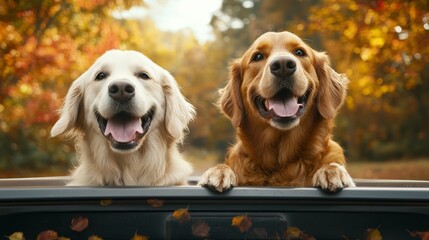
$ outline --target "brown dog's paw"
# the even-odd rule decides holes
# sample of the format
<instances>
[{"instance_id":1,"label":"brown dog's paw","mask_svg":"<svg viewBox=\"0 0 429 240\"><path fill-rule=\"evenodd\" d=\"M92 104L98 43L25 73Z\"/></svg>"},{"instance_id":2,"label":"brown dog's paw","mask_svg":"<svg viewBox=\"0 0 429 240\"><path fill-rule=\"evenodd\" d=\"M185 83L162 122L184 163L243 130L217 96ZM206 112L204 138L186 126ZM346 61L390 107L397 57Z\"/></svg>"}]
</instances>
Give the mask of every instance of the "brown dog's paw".
<instances>
[{"instance_id":1,"label":"brown dog's paw","mask_svg":"<svg viewBox=\"0 0 429 240\"><path fill-rule=\"evenodd\" d=\"M197 184L204 187L206 187L211 190L219 192L223 192L232 188L232 187L237 185L237 179L235 174L232 169L228 166L224 164L219 164L209 169L202 175L200 180Z\"/></svg>"},{"instance_id":2,"label":"brown dog's paw","mask_svg":"<svg viewBox=\"0 0 429 240\"><path fill-rule=\"evenodd\" d=\"M335 192L343 188L348 187L354 187L356 186L351 177L348 173L344 166L337 163L330 163L330 164L323 165L320 169L319 168L313 177L313 186L320 187L324 190L330 192Z\"/></svg>"}]
</instances>

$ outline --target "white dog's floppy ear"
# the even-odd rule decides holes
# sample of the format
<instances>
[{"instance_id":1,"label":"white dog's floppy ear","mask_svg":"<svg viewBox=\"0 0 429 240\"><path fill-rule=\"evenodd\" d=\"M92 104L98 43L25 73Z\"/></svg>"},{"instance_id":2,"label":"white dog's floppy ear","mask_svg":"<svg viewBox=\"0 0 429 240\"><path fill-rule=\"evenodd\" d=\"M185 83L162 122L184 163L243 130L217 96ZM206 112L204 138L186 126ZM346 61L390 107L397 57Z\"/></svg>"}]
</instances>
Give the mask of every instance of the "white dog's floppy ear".
<instances>
[{"instance_id":1,"label":"white dog's floppy ear","mask_svg":"<svg viewBox=\"0 0 429 240\"><path fill-rule=\"evenodd\" d=\"M195 109L185 98L180 91L180 90L176 81L170 73L164 70L164 79L162 87L164 92L166 105L165 114L165 122L167 131L172 138L181 141L184 135L184 131L188 129L188 123L194 118L195 114Z\"/></svg>"},{"instance_id":2,"label":"white dog's floppy ear","mask_svg":"<svg viewBox=\"0 0 429 240\"><path fill-rule=\"evenodd\" d=\"M340 74L331 68L330 63L328 56L324 53L317 53L316 71L319 79L319 88L317 108L322 117L326 119L333 119L344 101L346 94L347 86L349 81L345 74Z\"/></svg>"},{"instance_id":3,"label":"white dog's floppy ear","mask_svg":"<svg viewBox=\"0 0 429 240\"><path fill-rule=\"evenodd\" d=\"M64 102L62 106L59 111L60 117L51 130L51 136L54 137L67 132L74 129L78 126L79 120L78 122L78 117L80 109L81 102L83 98L82 84L83 80L86 76L86 72L74 81L69 89Z\"/></svg>"}]
</instances>

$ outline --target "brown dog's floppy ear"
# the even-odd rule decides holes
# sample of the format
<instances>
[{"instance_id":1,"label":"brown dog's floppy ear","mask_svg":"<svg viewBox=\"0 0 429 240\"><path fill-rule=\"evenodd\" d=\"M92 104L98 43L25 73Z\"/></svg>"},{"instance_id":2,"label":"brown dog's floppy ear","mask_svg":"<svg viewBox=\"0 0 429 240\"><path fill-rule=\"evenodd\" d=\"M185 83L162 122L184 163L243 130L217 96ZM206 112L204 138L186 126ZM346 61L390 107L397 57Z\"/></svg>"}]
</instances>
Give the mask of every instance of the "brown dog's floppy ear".
<instances>
[{"instance_id":1,"label":"brown dog's floppy ear","mask_svg":"<svg viewBox=\"0 0 429 240\"><path fill-rule=\"evenodd\" d=\"M322 117L326 119L333 119L341 106L346 96L347 85L349 81L345 74L340 74L334 71L330 66L330 62L328 56L324 53L317 53L316 67L316 71L319 79L319 88L317 104L317 108Z\"/></svg>"},{"instance_id":2,"label":"brown dog's floppy ear","mask_svg":"<svg viewBox=\"0 0 429 240\"><path fill-rule=\"evenodd\" d=\"M174 140L182 141L184 135L184 131L188 129L188 123L194 118L195 114L195 109L185 98L181 93L177 83L173 76L164 69L164 76L162 88L163 88L165 99L165 125L168 133Z\"/></svg>"},{"instance_id":3,"label":"brown dog's floppy ear","mask_svg":"<svg viewBox=\"0 0 429 240\"><path fill-rule=\"evenodd\" d=\"M63 134L72 130L78 127L78 116L81 109L80 108L81 102L83 98L82 84L83 80L87 77L88 72L86 72L74 81L69 89L64 102L62 106L59 111L60 117L58 121L56 122L51 130L51 137L54 137Z\"/></svg>"},{"instance_id":4,"label":"brown dog's floppy ear","mask_svg":"<svg viewBox=\"0 0 429 240\"><path fill-rule=\"evenodd\" d=\"M218 104L221 109L231 120L234 127L240 127L244 113L244 109L243 102L241 94L241 89L240 91L242 81L241 70L241 59L237 59L233 61L230 67L230 73L229 80L227 84L224 88L219 91L221 96Z\"/></svg>"}]
</instances>

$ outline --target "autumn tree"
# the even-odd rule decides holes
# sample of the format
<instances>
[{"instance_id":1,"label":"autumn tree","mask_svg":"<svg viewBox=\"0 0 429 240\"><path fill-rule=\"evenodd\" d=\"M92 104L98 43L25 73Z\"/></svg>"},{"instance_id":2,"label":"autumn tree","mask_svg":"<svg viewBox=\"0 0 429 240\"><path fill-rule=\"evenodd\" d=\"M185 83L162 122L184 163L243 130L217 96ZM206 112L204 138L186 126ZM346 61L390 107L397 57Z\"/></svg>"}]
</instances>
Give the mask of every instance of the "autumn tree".
<instances>
[{"instance_id":1,"label":"autumn tree","mask_svg":"<svg viewBox=\"0 0 429 240\"><path fill-rule=\"evenodd\" d=\"M2 152L0 159L0 167L19 167L25 165L36 168L53 162L57 162L66 164L69 157L67 153L71 151L70 146L64 145L59 152L57 142L48 137L51 124L57 117L54 110L59 108L60 102L72 80L78 76L101 53L108 49L120 47L122 40L127 38L132 24L127 27L123 27L110 16L112 11L126 9L141 2L136 0L112 1L82 1L78 0L46 1L16 1L2 0L0 4L0 55L3 59L0 63L0 141Z\"/></svg>"},{"instance_id":2,"label":"autumn tree","mask_svg":"<svg viewBox=\"0 0 429 240\"><path fill-rule=\"evenodd\" d=\"M408 1L326 0L291 1L229 0L223 2L221 11L214 16L212 24L217 31L218 39L228 42L230 46L230 56L239 57L247 46L263 32L288 30L300 36L310 45L317 50L327 52L335 69L340 72L346 73L351 81L349 87L349 95L346 100L346 105L337 120L336 137L346 149L347 156L352 159L385 159L407 157L428 156L429 134L427 110L429 106L428 90L429 86L429 53L429 3L424 0Z\"/></svg>"},{"instance_id":3,"label":"autumn tree","mask_svg":"<svg viewBox=\"0 0 429 240\"><path fill-rule=\"evenodd\" d=\"M342 138L352 158L357 159L365 158L378 159L396 158L428 155L429 136L428 119L429 98L427 94L429 89L429 11L429 3L425 1L354 1L350 0L332 1L326 0L311 10L310 27L312 31L322 31L321 37L324 46L339 70L346 72L351 81L349 86L350 90L346 103L346 114L339 127L337 136Z\"/></svg>"},{"instance_id":4,"label":"autumn tree","mask_svg":"<svg viewBox=\"0 0 429 240\"><path fill-rule=\"evenodd\" d=\"M66 172L70 163L74 158L74 143L64 144L64 139L50 139L49 130L58 117L55 113L73 80L81 74L105 51L113 48L132 49L142 52L162 67L171 72L178 82L187 98L196 106L198 113L197 117L190 127L190 132L185 143L185 148L192 146L213 151L226 148L228 137L231 137L231 128L226 119L220 118L220 114L214 104L217 100L217 91L227 79L227 68L225 52L222 44L210 43L199 43L191 32L163 32L158 30L155 23L148 17L132 18L126 17L126 10L142 2L130 1L47 1L24 2L5 1L0 4L0 49L3 59L0 63L0 76L2 80L0 87L0 143L2 147L2 154L0 158L0 169L20 168L41 169L51 166Z\"/></svg>"}]
</instances>

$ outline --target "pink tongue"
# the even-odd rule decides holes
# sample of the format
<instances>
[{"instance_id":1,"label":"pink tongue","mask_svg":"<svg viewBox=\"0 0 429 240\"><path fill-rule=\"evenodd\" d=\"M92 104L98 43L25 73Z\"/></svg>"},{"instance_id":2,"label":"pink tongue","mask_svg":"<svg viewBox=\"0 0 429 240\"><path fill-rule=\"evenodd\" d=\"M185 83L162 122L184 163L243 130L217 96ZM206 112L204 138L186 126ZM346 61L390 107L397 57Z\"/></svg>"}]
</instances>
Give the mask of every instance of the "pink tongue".
<instances>
[{"instance_id":1,"label":"pink tongue","mask_svg":"<svg viewBox=\"0 0 429 240\"><path fill-rule=\"evenodd\" d=\"M282 117L291 117L297 114L299 108L303 106L303 105L298 103L298 99L295 97L289 97L291 98L283 99L270 99L265 103L268 110L272 109L277 116Z\"/></svg>"},{"instance_id":2,"label":"pink tongue","mask_svg":"<svg viewBox=\"0 0 429 240\"><path fill-rule=\"evenodd\" d=\"M135 140L136 136L136 132L137 133L143 134L143 130L141 124L141 119L139 118L130 118L125 120L121 118L117 117L113 117L113 118L108 119L106 128L104 134L106 137L110 134L112 134L113 139L117 142L126 143Z\"/></svg>"}]
</instances>

